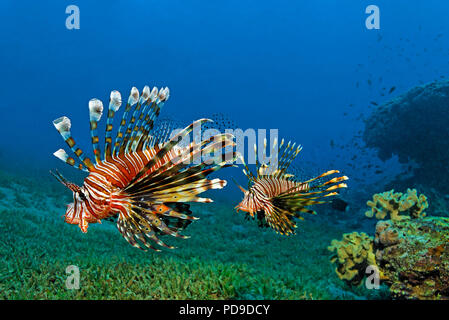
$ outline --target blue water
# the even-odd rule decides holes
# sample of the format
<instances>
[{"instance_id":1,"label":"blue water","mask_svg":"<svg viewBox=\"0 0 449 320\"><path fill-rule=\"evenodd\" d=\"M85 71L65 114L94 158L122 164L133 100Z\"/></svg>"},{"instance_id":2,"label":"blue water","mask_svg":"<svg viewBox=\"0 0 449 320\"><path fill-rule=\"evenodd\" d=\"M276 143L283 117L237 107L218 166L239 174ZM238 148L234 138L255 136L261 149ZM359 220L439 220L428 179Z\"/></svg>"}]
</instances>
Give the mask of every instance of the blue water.
<instances>
[{"instance_id":1,"label":"blue water","mask_svg":"<svg viewBox=\"0 0 449 320\"><path fill-rule=\"evenodd\" d=\"M165 111L182 119L196 119L211 111L227 113L238 119L243 128L277 128L309 148L349 134L360 124L341 117L348 104L355 103L356 109L349 111L357 114L365 111L369 101L376 99L376 92L370 91L365 81L370 74L374 80L382 76L387 85L396 85L399 92L408 89L420 80L427 82L448 71L447 56L448 38L443 36L437 44L432 39L438 33L446 34L448 27L444 19L447 6L443 1L377 1L381 9L381 30L367 30L364 25L367 16L364 12L370 1L326 1L320 2L262 1L243 3L236 1L212 3L202 1L109 1L102 4L89 1L77 1L80 11L80 30L68 30L65 26L67 2L45 1L1 1L1 72L2 112L7 119L0 129L2 136L8 136L1 145L13 154L30 155L37 161L46 161L60 141L51 124L56 117L69 114L74 124L74 135L85 134L88 127L87 114L87 101L94 96L105 100L114 88L126 93L132 85L141 88L145 85L170 86L172 97ZM416 57L409 63L395 53L402 49L410 54L429 48L429 54ZM355 81L364 82L359 89L355 89ZM356 71L357 64L364 64L363 70ZM380 34L383 41L376 42Z\"/></svg>"},{"instance_id":2,"label":"blue water","mask_svg":"<svg viewBox=\"0 0 449 320\"><path fill-rule=\"evenodd\" d=\"M331 0L315 1L174 1L15 1L5 0L0 3L0 107L2 118L0 129L0 160L2 171L23 173L59 168L68 177L74 177L73 171L51 155L64 144L51 121L64 115L71 119L73 135L86 151L90 152L87 102L94 97L107 101L111 90L119 90L125 99L132 85L140 89L145 85L170 88L171 96L160 116L187 122L221 112L243 129L279 129L279 135L303 145L301 159L312 173L335 168L349 175L353 183L345 194L347 201L360 201L353 207L362 208L365 203L360 199L370 199L373 179L377 177L371 172L366 176L348 166L352 156L360 154L360 148L352 143L364 128L363 119L375 109L369 101L380 104L418 85L436 80L449 73L449 26L447 22L448 3L444 1L376 0L381 13L380 30L368 30L365 26L365 9L372 1ZM80 30L66 28L66 6L76 4L80 10ZM364 160L377 164L388 174L400 173L400 166L394 158L387 166L371 152ZM226 194L234 206L240 199L241 193L230 183ZM231 172L242 184L245 180L239 168ZM384 191L382 182L376 182L377 192ZM350 193L368 189L362 196ZM397 87L392 95L387 93L392 86ZM387 94L380 96L382 86L386 88ZM330 147L331 139L338 147Z\"/></svg>"}]
</instances>

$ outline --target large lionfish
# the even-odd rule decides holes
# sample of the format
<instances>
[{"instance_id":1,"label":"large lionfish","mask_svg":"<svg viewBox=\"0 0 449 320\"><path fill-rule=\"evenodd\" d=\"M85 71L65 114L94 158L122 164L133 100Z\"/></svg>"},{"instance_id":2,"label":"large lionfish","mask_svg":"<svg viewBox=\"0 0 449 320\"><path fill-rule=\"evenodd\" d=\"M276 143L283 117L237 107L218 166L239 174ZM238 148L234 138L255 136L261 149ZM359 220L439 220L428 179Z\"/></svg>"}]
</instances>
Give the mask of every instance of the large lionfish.
<instances>
[{"instance_id":1,"label":"large lionfish","mask_svg":"<svg viewBox=\"0 0 449 320\"><path fill-rule=\"evenodd\" d=\"M201 193L210 189L222 189L227 181L218 179L206 180L207 175L229 165L236 158L233 152L224 153L224 148L235 145L231 134L220 134L198 142L194 141L184 147L180 142L189 135L193 128L211 120L201 119L194 122L168 140L168 130L155 127L154 122L169 95L168 88L161 89L145 87L140 96L135 86L131 90L114 143L112 139L113 118L121 105L121 94L117 91L111 92L105 132L105 141L103 157L100 151L97 124L103 113L103 103L96 98L89 101L90 124L95 163L90 160L76 144L70 133L71 123L67 117L62 117L53 121L54 125L80 162L77 162L62 149L56 151L54 155L68 164L89 173L81 187L68 181L58 172L53 175L73 192L73 203L68 205L65 215L65 222L78 225L83 232L87 232L88 224L99 222L103 219L117 218L117 227L124 238L133 246L143 249L141 245L159 251L146 240L151 240L161 246L174 249L160 240L159 235L170 235L182 238L188 238L178 233L193 220L198 219L192 216L187 202L212 202L212 199L196 197ZM193 164L192 160L197 156L214 154L213 159Z\"/></svg>"},{"instance_id":2,"label":"large lionfish","mask_svg":"<svg viewBox=\"0 0 449 320\"><path fill-rule=\"evenodd\" d=\"M249 180L247 190L239 186L244 195L243 199L235 208L237 212L241 210L245 212L247 218L257 219L260 227L271 227L277 232L285 235L294 234L296 226L294 217L304 220L299 213L317 214L307 206L325 203L321 198L337 195L336 189L348 187L345 183L340 182L347 180L347 176L336 177L323 182L321 178L338 173L338 170L330 170L314 178L302 182L297 180L293 174L286 173L290 164L303 148L299 145L295 148L296 143L284 145L284 139L280 144L276 156L271 155L269 160L265 164L266 152L266 140L265 138L263 154L264 159L259 162L257 158L257 148L255 144L254 149L256 157L256 175L252 174L242 157L241 157L244 167L243 171ZM277 147L277 140L274 140L273 149Z\"/></svg>"}]
</instances>

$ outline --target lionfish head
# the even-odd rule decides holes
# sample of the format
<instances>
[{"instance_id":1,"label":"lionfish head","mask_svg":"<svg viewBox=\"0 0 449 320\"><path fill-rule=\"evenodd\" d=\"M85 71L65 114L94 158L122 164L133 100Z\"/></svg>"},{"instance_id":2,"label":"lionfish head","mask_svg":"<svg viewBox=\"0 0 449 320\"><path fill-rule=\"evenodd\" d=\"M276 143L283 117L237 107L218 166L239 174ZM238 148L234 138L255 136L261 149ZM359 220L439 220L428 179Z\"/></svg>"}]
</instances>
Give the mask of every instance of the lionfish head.
<instances>
[{"instance_id":1,"label":"lionfish head","mask_svg":"<svg viewBox=\"0 0 449 320\"><path fill-rule=\"evenodd\" d=\"M242 192L243 192L244 196L242 200L235 208L237 212L241 210L250 214L253 215L253 213L257 211L255 207L254 198L254 193L251 189L247 190L245 189L241 186L237 184L237 185Z\"/></svg>"},{"instance_id":2,"label":"lionfish head","mask_svg":"<svg viewBox=\"0 0 449 320\"><path fill-rule=\"evenodd\" d=\"M83 232L87 232L87 227L89 222L94 222L87 218L91 215L89 215L86 209L85 202L87 200L84 193L83 188L67 180L56 170L56 173L50 172L56 179L68 188L73 192L73 202L67 205L65 216L65 222L71 224L78 224Z\"/></svg>"}]
</instances>

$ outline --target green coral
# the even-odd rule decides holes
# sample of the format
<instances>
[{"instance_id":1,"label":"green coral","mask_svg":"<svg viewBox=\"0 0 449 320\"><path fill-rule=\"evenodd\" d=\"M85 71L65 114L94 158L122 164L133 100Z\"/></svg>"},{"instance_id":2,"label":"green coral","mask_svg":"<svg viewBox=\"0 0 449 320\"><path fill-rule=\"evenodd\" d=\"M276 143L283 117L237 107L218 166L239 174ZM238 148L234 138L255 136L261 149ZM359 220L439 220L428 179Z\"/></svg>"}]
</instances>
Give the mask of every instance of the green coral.
<instances>
[{"instance_id":1,"label":"green coral","mask_svg":"<svg viewBox=\"0 0 449 320\"><path fill-rule=\"evenodd\" d=\"M339 278L353 285L359 285L364 277L367 266L372 265L376 265L375 258L373 251L373 238L364 233L353 232L344 234L342 240L332 240L331 244L328 248L328 251L335 252L330 261L337 264L335 271Z\"/></svg>"},{"instance_id":2,"label":"green coral","mask_svg":"<svg viewBox=\"0 0 449 320\"><path fill-rule=\"evenodd\" d=\"M344 280L351 285L359 285L364 276L364 272L367 265L376 265L383 284L389 287L389 292L393 298L404 299L449 299L449 218L439 217L424 217L424 210L428 207L427 198L423 195L418 196L416 190L408 189L406 194L396 193L393 190L375 195L368 205L373 209L366 214L372 217L375 213L377 219L384 219L389 215L389 220L377 222L374 240L366 234L356 232L344 234L342 241L333 240L329 250L336 252L331 261L337 263L336 272L340 279Z\"/></svg>"},{"instance_id":3,"label":"green coral","mask_svg":"<svg viewBox=\"0 0 449 320\"><path fill-rule=\"evenodd\" d=\"M407 193L394 192L394 190L392 190L373 195L373 200L367 201L367 206L371 208L367 212L366 210L365 215L370 218L374 216L381 220L387 218L396 221L412 218L421 218L426 215L424 211L428 208L427 197L422 194L418 196L416 189L407 189Z\"/></svg>"}]
</instances>

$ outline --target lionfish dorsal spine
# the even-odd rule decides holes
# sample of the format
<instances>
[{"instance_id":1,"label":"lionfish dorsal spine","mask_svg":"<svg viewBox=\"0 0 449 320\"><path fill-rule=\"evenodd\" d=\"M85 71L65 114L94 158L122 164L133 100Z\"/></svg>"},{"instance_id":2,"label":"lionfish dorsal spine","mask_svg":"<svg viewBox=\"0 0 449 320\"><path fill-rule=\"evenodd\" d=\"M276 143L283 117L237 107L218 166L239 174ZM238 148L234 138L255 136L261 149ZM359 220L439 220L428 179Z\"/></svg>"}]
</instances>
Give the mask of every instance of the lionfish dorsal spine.
<instances>
[{"instance_id":1,"label":"lionfish dorsal spine","mask_svg":"<svg viewBox=\"0 0 449 320\"><path fill-rule=\"evenodd\" d=\"M284 156L279 162L279 171L278 176L284 175L286 171L294 159L295 159L302 149L302 145L298 145L295 149L295 145L294 143Z\"/></svg>"},{"instance_id":2,"label":"lionfish dorsal spine","mask_svg":"<svg viewBox=\"0 0 449 320\"><path fill-rule=\"evenodd\" d=\"M131 118L128 123L123 138L123 140L119 149L119 154L124 154L127 148L128 143L131 137L132 129L136 120L137 115L141 108L142 102L142 98L139 94L139 92L137 88L133 88L136 92L132 92L133 98L136 100L135 105Z\"/></svg>"},{"instance_id":3,"label":"lionfish dorsal spine","mask_svg":"<svg viewBox=\"0 0 449 320\"><path fill-rule=\"evenodd\" d=\"M139 131L145 138L145 140L140 140L137 149L140 147L146 148L149 146L151 147L156 142L154 136L148 136L149 132L153 129L155 119L159 114L166 101L168 100L169 94L169 90L167 87L158 91L156 87L154 87L150 95L149 99L151 102L149 112L145 115L144 124ZM161 135L158 136L162 137Z\"/></svg>"},{"instance_id":4,"label":"lionfish dorsal spine","mask_svg":"<svg viewBox=\"0 0 449 320\"><path fill-rule=\"evenodd\" d=\"M121 95L119 91L115 90L110 93L110 100L108 109L108 113L105 131L105 142L104 159L109 162L112 158L112 136L113 122L115 114L119 109L122 103Z\"/></svg>"},{"instance_id":5,"label":"lionfish dorsal spine","mask_svg":"<svg viewBox=\"0 0 449 320\"><path fill-rule=\"evenodd\" d=\"M132 87L125 109L124 113L123 113L119 128L116 137L112 154L114 155L112 156L116 156L119 154L120 150L121 142L123 138L126 124L126 120L130 111L131 110L133 105L137 103L139 97L139 93L137 88L136 87Z\"/></svg>"},{"instance_id":6,"label":"lionfish dorsal spine","mask_svg":"<svg viewBox=\"0 0 449 320\"><path fill-rule=\"evenodd\" d=\"M89 109L90 126L90 130L93 150L96 161L97 164L101 162L101 151L99 145L98 131L97 129L98 125L98 121L100 120L103 113L103 104L101 100L95 98L90 100L88 105Z\"/></svg>"},{"instance_id":7,"label":"lionfish dorsal spine","mask_svg":"<svg viewBox=\"0 0 449 320\"><path fill-rule=\"evenodd\" d=\"M70 157L64 149L60 149L55 152L52 154L56 157L69 165L78 169L84 171L88 172L87 168L80 163L75 160L74 158Z\"/></svg>"},{"instance_id":8,"label":"lionfish dorsal spine","mask_svg":"<svg viewBox=\"0 0 449 320\"><path fill-rule=\"evenodd\" d=\"M127 154L133 151L133 145L137 138L137 134L141 123L141 119L143 116L143 114L147 112L149 100L149 87L145 86L140 97L138 102L136 106L127 129L124 141L124 150Z\"/></svg>"},{"instance_id":9,"label":"lionfish dorsal spine","mask_svg":"<svg viewBox=\"0 0 449 320\"><path fill-rule=\"evenodd\" d=\"M87 169L90 171L92 170L94 166L90 159L84 155L84 153L77 145L70 132L71 126L71 122L69 118L64 116L54 120L53 123L55 127L62 137L66 143L71 149L72 151Z\"/></svg>"},{"instance_id":10,"label":"lionfish dorsal spine","mask_svg":"<svg viewBox=\"0 0 449 320\"><path fill-rule=\"evenodd\" d=\"M145 127L149 121L153 121L152 116L153 110L158 103L156 98L158 90L155 86L150 93L149 86L146 86L143 91L141 99L144 103L144 107L139 116L132 130L132 134L130 139L126 148L127 152L133 152L137 150L141 150L143 147L143 145L149 134L149 130L145 130Z\"/></svg>"},{"instance_id":11,"label":"lionfish dorsal spine","mask_svg":"<svg viewBox=\"0 0 449 320\"><path fill-rule=\"evenodd\" d=\"M134 127L131 130L131 135L126 147L127 152L134 151L136 144L139 139L141 132L141 127L143 124L144 115L148 112L149 106L151 105L151 101L149 100L150 96L150 88L147 86L145 86L142 91L142 95L140 96L138 105L144 106L143 107L137 119L137 111L138 113L137 107L134 113L133 118L138 120L134 123Z\"/></svg>"},{"instance_id":12,"label":"lionfish dorsal spine","mask_svg":"<svg viewBox=\"0 0 449 320\"><path fill-rule=\"evenodd\" d=\"M129 184L128 187L130 187L141 179L150 168L151 168L158 162L171 150L179 143L183 140L183 138L191 132L195 126L201 126L201 124L207 122L213 121L209 119L200 119L195 121L174 136L160 149L158 151L146 164L134 178Z\"/></svg>"}]
</instances>

